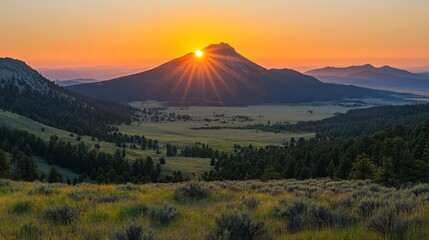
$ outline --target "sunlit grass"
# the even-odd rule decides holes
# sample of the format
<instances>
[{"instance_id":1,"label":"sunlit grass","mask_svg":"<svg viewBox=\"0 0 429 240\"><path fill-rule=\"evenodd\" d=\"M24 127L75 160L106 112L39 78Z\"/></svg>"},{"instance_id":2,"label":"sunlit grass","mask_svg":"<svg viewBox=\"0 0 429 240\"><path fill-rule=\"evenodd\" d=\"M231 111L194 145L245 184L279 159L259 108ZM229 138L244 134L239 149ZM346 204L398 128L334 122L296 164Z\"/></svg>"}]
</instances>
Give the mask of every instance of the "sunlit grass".
<instances>
[{"instance_id":1,"label":"sunlit grass","mask_svg":"<svg viewBox=\"0 0 429 240\"><path fill-rule=\"evenodd\" d=\"M267 230L267 236L276 239L361 239L381 239L380 235L366 228L368 220L362 218L354 208L346 209L347 213L356 218L357 222L345 228L327 227L320 229L308 228L292 233L287 229L288 220L277 216L275 210L280 204L280 200L284 199L288 202L305 201L332 209L335 202L346 198L356 191L363 191L370 195L382 195L386 192L395 193L396 189L381 188L380 192L370 192L367 182L336 182L307 180L309 181L276 181L264 183L258 181L201 183L210 190L210 194L202 198L183 197L175 200L174 191L182 184L112 185L100 185L82 184L75 186L52 184L12 182L7 186L0 186L0 239L20 239L24 226L35 226L43 235L43 239L113 239L116 232L132 224L137 224L153 230L157 239L203 239L214 227L216 218L226 212L248 212L254 220L263 221ZM69 225L55 224L43 218L45 210L65 204L72 208L78 209L78 217ZM147 212L152 208L158 207L165 204L174 207L180 214L166 225L153 222ZM422 202L406 217L419 218L429 223L429 192L419 196L409 195ZM429 228L425 225L410 228L405 235L407 239L426 239L429 235ZM243 203L243 198L256 198L259 203L254 209L248 209ZM47 196L41 191L34 191L42 187L53 190ZM407 190L400 190L407 196Z\"/></svg>"}]
</instances>

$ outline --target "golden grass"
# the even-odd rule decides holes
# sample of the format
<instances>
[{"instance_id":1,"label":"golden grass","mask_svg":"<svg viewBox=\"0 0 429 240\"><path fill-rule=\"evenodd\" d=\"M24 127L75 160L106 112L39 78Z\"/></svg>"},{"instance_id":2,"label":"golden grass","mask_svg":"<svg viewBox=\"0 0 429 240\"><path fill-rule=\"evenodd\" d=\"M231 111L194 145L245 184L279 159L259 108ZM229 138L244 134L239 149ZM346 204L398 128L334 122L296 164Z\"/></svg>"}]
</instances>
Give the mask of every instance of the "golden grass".
<instances>
[{"instance_id":1,"label":"golden grass","mask_svg":"<svg viewBox=\"0 0 429 240\"><path fill-rule=\"evenodd\" d=\"M367 229L363 221L346 228L305 229L296 233L290 233L287 229L287 220L276 216L274 208L279 206L281 198L292 202L300 200L310 201L323 205L328 205L338 199L342 199L357 188L364 189L364 183L361 187L354 182L340 182L336 185L324 180L318 181L311 180L302 182L292 181L278 181L263 183L258 181L236 182L223 182L205 183L212 190L208 197L201 199L187 199L174 200L173 193L180 184L158 184L134 185L128 190L126 186L81 184L76 186L57 184L10 182L10 186L0 185L0 239L22 239L21 230L24 225L33 224L43 233L43 239L113 239L116 232L125 227L136 223L142 225L146 229L153 229L156 239L204 239L207 233L212 230L215 225L215 219L225 212L236 211L249 211L253 219L264 221L269 238L276 239L381 239L378 234ZM142 214L133 215L130 209L139 204L143 204L149 207L158 206L166 203L174 207L179 211L180 215L165 227L151 221L149 216ZM46 209L66 204L79 210L78 218L70 225L66 226L52 223L43 218L43 214ZM410 229L407 234L407 239L429 238L429 230L427 226L423 228ZM429 207L428 203L421 203L412 214L429 221ZM242 203L242 197L254 197L261 202L255 210L247 210ZM13 206L27 200L30 204L30 209L23 213L12 212ZM29 191L42 187L52 188L53 193L47 196L39 194L29 194ZM112 202L98 202L97 199L107 196L117 196L119 200ZM311 196L306 193L306 187L318 185L319 190ZM328 186L345 188L343 193L338 194L328 190ZM73 199L69 194L82 194L86 197L81 201ZM300 190L286 190L289 185L301 186ZM279 192L279 186L284 189Z\"/></svg>"}]
</instances>

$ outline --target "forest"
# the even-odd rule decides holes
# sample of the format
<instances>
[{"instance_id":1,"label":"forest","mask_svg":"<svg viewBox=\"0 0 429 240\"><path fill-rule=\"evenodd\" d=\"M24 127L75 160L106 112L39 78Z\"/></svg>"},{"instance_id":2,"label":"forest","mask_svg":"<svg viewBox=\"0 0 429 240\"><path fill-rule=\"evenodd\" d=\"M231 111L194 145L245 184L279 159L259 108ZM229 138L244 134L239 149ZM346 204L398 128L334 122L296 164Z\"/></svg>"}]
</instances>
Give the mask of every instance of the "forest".
<instances>
[{"instance_id":1,"label":"forest","mask_svg":"<svg viewBox=\"0 0 429 240\"><path fill-rule=\"evenodd\" d=\"M374 134L361 137L356 137L329 139L307 139L301 138L297 140L293 139L282 147L276 146L267 146L263 148L255 148L251 145L247 146L240 146L237 152L229 155L221 155L214 163L215 170L205 174L205 180L233 180L260 179L264 180L292 178L301 179L315 178L350 179L370 179L388 186L397 186L401 183L427 181L429 176L429 120L427 120L412 131L408 131L404 126L400 125Z\"/></svg>"},{"instance_id":2,"label":"forest","mask_svg":"<svg viewBox=\"0 0 429 240\"><path fill-rule=\"evenodd\" d=\"M80 179L73 179L73 182L79 182L87 178L92 181L98 183L124 183L128 182L141 183L163 181L160 179L161 165L155 162L150 156L145 159L137 159L131 163L125 159L125 152L118 149L113 155L99 151L97 146L90 146L82 142L75 144L61 140L56 136L52 136L48 142L43 141L42 139L25 131L15 130L4 127L0 127L0 178L7 178L19 180L32 181L37 179L44 180L46 176L37 176L37 166L31 156L39 156L46 159L48 163L68 168L81 175ZM177 180L175 175L167 177L171 181ZM5 153L6 152L10 153L10 161ZM57 178L59 182L63 182L63 179ZM52 174L57 175L54 170ZM143 137L139 139L147 140Z\"/></svg>"}]
</instances>

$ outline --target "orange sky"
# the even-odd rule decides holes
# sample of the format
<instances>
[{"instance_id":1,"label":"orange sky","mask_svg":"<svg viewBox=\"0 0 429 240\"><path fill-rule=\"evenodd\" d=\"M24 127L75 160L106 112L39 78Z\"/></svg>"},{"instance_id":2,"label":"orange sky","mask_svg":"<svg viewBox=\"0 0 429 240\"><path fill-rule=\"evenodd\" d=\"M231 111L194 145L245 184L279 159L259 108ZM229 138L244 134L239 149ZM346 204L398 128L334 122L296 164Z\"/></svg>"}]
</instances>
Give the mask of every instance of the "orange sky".
<instances>
[{"instance_id":1,"label":"orange sky","mask_svg":"<svg viewBox=\"0 0 429 240\"><path fill-rule=\"evenodd\" d=\"M301 69L329 65L342 65L370 63L377 65L387 64L400 67L429 66L429 1L421 0L256 0L218 0L214 1L168 0L145 1L137 0L34 0L30 1L16 0L1 0L0 5L0 56L8 56L21 59L33 66L53 68L60 67L97 66L152 67L212 43L227 42L243 55L266 67L284 67Z\"/></svg>"}]
</instances>

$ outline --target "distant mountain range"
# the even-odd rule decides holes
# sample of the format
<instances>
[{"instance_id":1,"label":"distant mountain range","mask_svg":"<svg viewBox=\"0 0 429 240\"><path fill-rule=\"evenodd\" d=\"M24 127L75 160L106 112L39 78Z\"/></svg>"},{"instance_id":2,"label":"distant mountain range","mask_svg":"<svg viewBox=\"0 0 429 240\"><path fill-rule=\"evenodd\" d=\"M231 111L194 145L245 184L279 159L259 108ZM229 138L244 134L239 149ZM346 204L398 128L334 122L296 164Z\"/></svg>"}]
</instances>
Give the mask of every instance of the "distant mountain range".
<instances>
[{"instance_id":1,"label":"distant mountain range","mask_svg":"<svg viewBox=\"0 0 429 240\"><path fill-rule=\"evenodd\" d=\"M239 54L229 45L224 43L210 45L203 49L204 55L199 58L192 52L148 71L101 82L77 85L67 87L72 91L101 99L122 102L127 102L143 100L154 100L165 101L171 104L188 105L242 105L268 103L289 103L338 100L345 98L363 98L367 97L380 98L390 98L389 93L360 87L324 83L313 77L305 75L291 69L266 69L256 64Z\"/></svg>"},{"instance_id":2,"label":"distant mountain range","mask_svg":"<svg viewBox=\"0 0 429 240\"><path fill-rule=\"evenodd\" d=\"M121 76L128 75L140 72L148 68L146 67L124 66L92 66L88 67L70 67L48 68L41 68L35 69L48 79L54 80L58 80L85 79L93 79L106 80L114 78Z\"/></svg>"},{"instance_id":3,"label":"distant mountain range","mask_svg":"<svg viewBox=\"0 0 429 240\"><path fill-rule=\"evenodd\" d=\"M369 64L368 65L344 67L346 68L328 67L307 71L306 74L313 76L324 82L342 84L351 84L359 86L391 90L399 90L403 91L408 90L414 90L418 91L424 89L429 91L429 74L425 73L412 73L408 71L395 68L389 66L385 66L377 68Z\"/></svg>"},{"instance_id":4,"label":"distant mountain range","mask_svg":"<svg viewBox=\"0 0 429 240\"><path fill-rule=\"evenodd\" d=\"M92 79L72 79L70 80L55 80L54 82L59 85L64 87L76 85L81 84L97 82L100 80Z\"/></svg>"}]
</instances>

